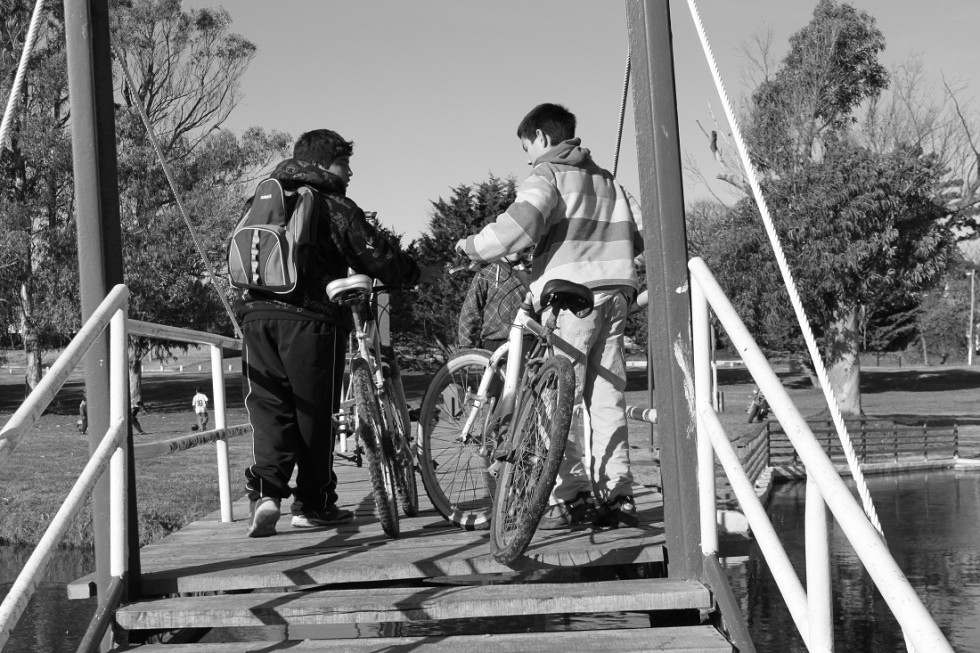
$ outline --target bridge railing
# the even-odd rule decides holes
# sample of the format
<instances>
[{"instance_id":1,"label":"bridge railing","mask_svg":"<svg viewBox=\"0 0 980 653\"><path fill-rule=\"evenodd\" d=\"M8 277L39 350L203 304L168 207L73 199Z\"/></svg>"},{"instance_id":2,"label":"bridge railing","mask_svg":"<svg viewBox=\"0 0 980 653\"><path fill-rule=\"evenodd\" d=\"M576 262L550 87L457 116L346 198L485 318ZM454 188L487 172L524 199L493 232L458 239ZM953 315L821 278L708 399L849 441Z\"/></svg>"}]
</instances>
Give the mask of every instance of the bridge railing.
<instances>
[{"instance_id":1,"label":"bridge railing","mask_svg":"<svg viewBox=\"0 0 980 653\"><path fill-rule=\"evenodd\" d=\"M227 428L223 348L241 351L241 341L233 338L184 328L167 326L134 320L128 320L130 334L172 341L208 345L210 349L213 399L216 429L198 433L189 433L167 441L138 444L134 446L134 458L139 459L153 458L174 453L212 442L216 442L218 483L219 487L221 519L224 523L234 521L230 488L229 466L227 438L248 434L252 430L246 425Z\"/></svg>"},{"instance_id":2,"label":"bridge railing","mask_svg":"<svg viewBox=\"0 0 980 653\"><path fill-rule=\"evenodd\" d=\"M54 550L60 543L67 529L108 467L109 479L109 560L111 583L108 593L117 597L121 594L122 580L126 570L127 523L126 519L127 491L126 466L128 387L126 316L129 292L125 286L119 284L110 292L41 381L0 431L0 466L8 458L24 435L32 428L67 380L71 373L108 326L110 337L109 428L0 606L0 649L2 649L44 575Z\"/></svg>"},{"instance_id":3,"label":"bridge railing","mask_svg":"<svg viewBox=\"0 0 980 653\"><path fill-rule=\"evenodd\" d=\"M720 461L794 621L808 650L833 650L833 607L830 568L829 540L826 513L828 507L916 651L953 651L935 622L890 553L885 542L849 490L832 463L703 261L696 257L690 261L694 363L693 378L698 436L698 481L701 522L702 550L707 559L718 556L718 534L715 516L715 457ZM712 404L711 339L709 314L711 310L725 329L806 468L807 476L805 523L806 590L801 583Z\"/></svg>"},{"instance_id":4,"label":"bridge railing","mask_svg":"<svg viewBox=\"0 0 980 653\"><path fill-rule=\"evenodd\" d=\"M54 399L87 352L108 326L110 337L109 363L110 367L110 426L0 606L0 646L1 650L44 575L53 552L61 542L70 524L80 511L107 468L109 473L110 586L99 590L104 593L99 608L80 645L80 650L89 650L97 646L122 595L123 579L128 570L127 544L133 546L127 521L130 480L126 476L127 439L129 411L128 336L141 336L210 346L212 385L216 429L203 432L190 433L168 440L133 445L133 459L148 459L180 452L202 444L216 442L218 479L222 522L233 521L227 438L251 433L248 425L227 427L223 348L241 351L241 341L219 335L127 319L129 290L121 284L112 290L48 371L37 386L0 431L0 467Z\"/></svg>"}]
</instances>

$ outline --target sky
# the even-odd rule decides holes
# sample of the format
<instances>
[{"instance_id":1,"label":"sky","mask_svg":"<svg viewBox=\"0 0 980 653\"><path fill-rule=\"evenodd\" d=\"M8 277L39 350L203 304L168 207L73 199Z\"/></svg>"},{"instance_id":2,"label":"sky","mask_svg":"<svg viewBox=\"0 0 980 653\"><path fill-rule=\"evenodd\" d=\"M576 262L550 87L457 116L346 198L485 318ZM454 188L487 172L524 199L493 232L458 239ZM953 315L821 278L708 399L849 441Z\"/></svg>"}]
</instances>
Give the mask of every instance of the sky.
<instances>
[{"instance_id":1,"label":"sky","mask_svg":"<svg viewBox=\"0 0 980 653\"><path fill-rule=\"evenodd\" d=\"M450 197L455 186L482 182L491 176L523 179L530 169L515 132L522 117L539 102L565 104L578 117L578 135L600 165L612 170L629 43L624 0L281 0L275 4L250 0L184 0L184 7L224 6L232 15L232 29L257 45L258 52L241 83L243 98L224 126L239 134L251 125L288 132L294 139L310 129L329 128L356 143L348 195L364 209L376 211L381 222L410 241L428 229L433 201ZM890 68L918 56L927 75L956 83L975 112L980 110L980 3L976 0L931 0L927 2L897 2L893 0L851 0L850 4L874 17L887 42L880 61ZM686 0L669 0L682 159L696 162L707 182L684 174L685 203L726 192L699 125L712 130L713 116L729 130ZM697 5L729 96L736 102L747 96L748 62L744 52L758 35L771 31L775 56L784 56L790 36L808 23L817 0L701 0ZM617 177L627 188L639 191L632 97L628 98Z\"/></svg>"}]
</instances>

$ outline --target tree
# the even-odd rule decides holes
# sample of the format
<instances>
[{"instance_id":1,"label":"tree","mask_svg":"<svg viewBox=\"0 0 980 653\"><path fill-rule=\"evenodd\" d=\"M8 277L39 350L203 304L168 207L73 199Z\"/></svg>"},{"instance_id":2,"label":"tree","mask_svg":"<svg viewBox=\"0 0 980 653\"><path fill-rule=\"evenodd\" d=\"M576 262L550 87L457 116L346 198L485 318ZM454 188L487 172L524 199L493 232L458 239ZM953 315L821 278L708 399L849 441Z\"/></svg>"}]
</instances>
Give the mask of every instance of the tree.
<instances>
[{"instance_id":1,"label":"tree","mask_svg":"<svg viewBox=\"0 0 980 653\"><path fill-rule=\"evenodd\" d=\"M901 144L878 152L863 146L854 134L855 113L863 102L874 100L888 84L888 74L876 59L885 42L872 17L846 4L820 0L810 23L790 39L790 50L775 73L763 80L752 96L745 135L753 162L762 175L761 184L806 312L821 342L833 389L844 414L860 414L859 317L863 308L883 298L903 300L936 284L947 267L953 241L939 198L946 170L939 158L913 145ZM790 334L787 304L753 199L738 201L732 224L736 233L718 242L709 262L747 316L746 323L773 346L797 346L798 336Z\"/></svg>"},{"instance_id":2,"label":"tree","mask_svg":"<svg viewBox=\"0 0 980 653\"><path fill-rule=\"evenodd\" d=\"M433 213L429 223L429 231L412 244L412 249L421 263L429 265L442 265L461 262L454 249L456 241L477 232L503 212L516 199L516 183L514 178L501 179L492 176L485 181L474 184L462 184L452 189L452 194L448 200L441 198L433 202ZM420 292L409 293L413 307L412 330L425 343L435 343L447 354L455 341L459 312L473 273L469 272L448 276Z\"/></svg>"},{"instance_id":3,"label":"tree","mask_svg":"<svg viewBox=\"0 0 980 653\"><path fill-rule=\"evenodd\" d=\"M75 227L72 219L73 193L68 115L66 58L64 48L63 16L60 4L53 4L45 14L45 22L32 51L8 146L0 152L0 244L5 254L0 262L0 304L6 317L5 323L16 325L27 360L26 383L32 388L40 381L43 350L65 343L65 334L78 328L79 318L74 299L77 295L77 264L65 269L66 262L75 262ZM10 92L34 5L20 0L3 0L0 24L0 77L5 81L3 89Z\"/></svg>"},{"instance_id":4,"label":"tree","mask_svg":"<svg viewBox=\"0 0 980 653\"><path fill-rule=\"evenodd\" d=\"M114 53L123 73L119 80L117 124L120 207L124 249L125 280L131 291L130 315L134 318L203 330L230 331L230 319L223 313L219 295L226 290L210 276L205 260L218 272L223 268L224 243L240 212L244 186L257 171L282 154L290 139L287 134L250 128L240 140L220 127L240 100L239 81L256 53L255 45L230 31L231 17L225 9L182 10L180 0L117 0L113 14ZM131 391L138 399L143 357L153 348L159 356L169 355L171 343L143 338L131 338ZM155 135L158 146L173 174L173 188L164 172L147 129ZM179 195L193 220L186 224L174 196Z\"/></svg>"}]
</instances>

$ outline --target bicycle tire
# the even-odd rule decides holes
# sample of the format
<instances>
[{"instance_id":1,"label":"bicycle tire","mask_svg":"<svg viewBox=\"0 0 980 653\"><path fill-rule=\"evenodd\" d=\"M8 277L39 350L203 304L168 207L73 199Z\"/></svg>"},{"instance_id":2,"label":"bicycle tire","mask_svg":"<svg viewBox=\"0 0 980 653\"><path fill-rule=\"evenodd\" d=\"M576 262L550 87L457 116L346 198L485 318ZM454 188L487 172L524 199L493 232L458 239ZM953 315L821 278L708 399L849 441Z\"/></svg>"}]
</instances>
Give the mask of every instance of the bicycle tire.
<instances>
[{"instance_id":1,"label":"bicycle tire","mask_svg":"<svg viewBox=\"0 0 980 653\"><path fill-rule=\"evenodd\" d=\"M364 458L367 463L377 515L385 533L391 537L397 537L399 533L395 480L390 443L382 418L381 408L374 392L374 384L365 362L354 360L351 366L351 385L355 401L357 431L364 450Z\"/></svg>"},{"instance_id":2,"label":"bicycle tire","mask_svg":"<svg viewBox=\"0 0 980 653\"><path fill-rule=\"evenodd\" d=\"M575 388L575 377L571 361L561 355L548 359L535 370L533 379L523 396L509 441L512 448L504 463L497 485L491 529L491 551L494 559L507 566L524 553L547 507L563 456L571 422Z\"/></svg>"},{"instance_id":3,"label":"bicycle tire","mask_svg":"<svg viewBox=\"0 0 980 653\"><path fill-rule=\"evenodd\" d=\"M385 378L382 391L379 397L387 424L393 451L393 466L397 493L404 515L411 517L417 516L419 512L419 499L414 460L408 431L410 422L406 422L407 408L401 410L391 378Z\"/></svg>"},{"instance_id":4,"label":"bicycle tire","mask_svg":"<svg viewBox=\"0 0 980 653\"><path fill-rule=\"evenodd\" d=\"M472 432L465 442L459 437L469 413L467 397L475 393L489 364L491 352L480 349L460 351L437 371L427 389L420 408L419 423L418 462L424 488L433 506L448 522L467 530L484 530L489 529L495 485L487 470L490 464L489 453L493 443L487 441L486 425L492 409L491 405L482 406L474 424Z\"/></svg>"}]
</instances>

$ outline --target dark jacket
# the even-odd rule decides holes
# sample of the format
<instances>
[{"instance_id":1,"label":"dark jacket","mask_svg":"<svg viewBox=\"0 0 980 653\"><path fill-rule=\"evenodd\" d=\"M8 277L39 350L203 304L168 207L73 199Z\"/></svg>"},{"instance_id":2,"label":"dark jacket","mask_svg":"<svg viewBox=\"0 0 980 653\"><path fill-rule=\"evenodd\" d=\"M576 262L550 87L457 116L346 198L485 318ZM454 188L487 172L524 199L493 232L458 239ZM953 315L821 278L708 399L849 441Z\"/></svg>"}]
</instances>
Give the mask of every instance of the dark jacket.
<instances>
[{"instance_id":1,"label":"dark jacket","mask_svg":"<svg viewBox=\"0 0 980 653\"><path fill-rule=\"evenodd\" d=\"M287 159L278 165L271 176L279 180L284 190L292 190L306 185L315 191L317 219L316 252L310 271L301 280L296 292L288 297L275 297L256 291L246 291L237 306L242 321L264 318L317 320L351 328L350 309L327 300L325 288L330 281L348 276L348 268L376 279L387 285L415 285L420 273L418 265L367 221L363 211L346 195L344 184L340 178L315 165L295 159ZM250 198L245 207L246 212L251 202Z\"/></svg>"},{"instance_id":2,"label":"dark jacket","mask_svg":"<svg viewBox=\"0 0 980 653\"><path fill-rule=\"evenodd\" d=\"M516 270L510 262L502 260L486 266L481 269L472 281L461 309L458 327L458 344L460 348L481 347L485 340L504 340L508 338L510 327L528 291L529 274L522 270Z\"/></svg>"}]
</instances>

